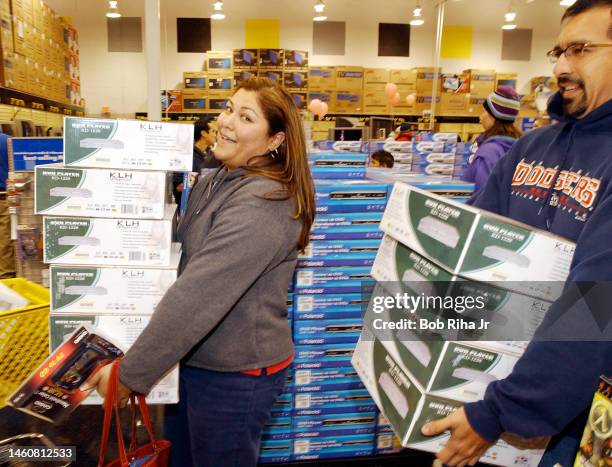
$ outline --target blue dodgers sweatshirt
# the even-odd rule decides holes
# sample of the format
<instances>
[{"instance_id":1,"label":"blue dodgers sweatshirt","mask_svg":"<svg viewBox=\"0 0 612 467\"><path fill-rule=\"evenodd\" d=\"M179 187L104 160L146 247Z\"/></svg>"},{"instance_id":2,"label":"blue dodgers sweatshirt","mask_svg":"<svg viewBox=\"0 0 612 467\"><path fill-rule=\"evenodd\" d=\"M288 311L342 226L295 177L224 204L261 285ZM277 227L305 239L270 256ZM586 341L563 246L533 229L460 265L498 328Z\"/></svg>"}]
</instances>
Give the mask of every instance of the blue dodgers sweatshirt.
<instances>
[{"instance_id":1,"label":"blue dodgers sweatshirt","mask_svg":"<svg viewBox=\"0 0 612 467\"><path fill-rule=\"evenodd\" d=\"M560 123L530 132L518 140L509 152L500 160L483 190L471 201L473 205L548 231L575 241L576 247L567 284L578 281L612 281L612 99L580 120L563 115L561 95L555 94L549 105L549 115ZM483 400L464 406L471 426L484 438L494 441L505 431L525 437L548 436L559 434L579 439L584 427L584 418L601 374L612 375L612 341L550 342L534 340L517 363L511 375L489 385ZM563 313L562 296L549 310L544 325L553 316ZM606 307L604 324L609 328L612 311Z\"/></svg>"}]
</instances>

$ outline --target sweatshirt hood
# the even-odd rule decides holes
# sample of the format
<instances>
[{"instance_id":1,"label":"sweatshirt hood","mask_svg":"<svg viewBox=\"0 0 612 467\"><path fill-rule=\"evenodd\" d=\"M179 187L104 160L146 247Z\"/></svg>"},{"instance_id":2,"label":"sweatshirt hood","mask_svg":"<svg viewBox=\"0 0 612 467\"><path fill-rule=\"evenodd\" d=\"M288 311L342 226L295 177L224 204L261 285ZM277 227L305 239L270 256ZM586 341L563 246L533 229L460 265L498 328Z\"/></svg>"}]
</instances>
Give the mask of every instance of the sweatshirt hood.
<instances>
[{"instance_id":1,"label":"sweatshirt hood","mask_svg":"<svg viewBox=\"0 0 612 467\"><path fill-rule=\"evenodd\" d=\"M547 110L550 117L553 119L563 123L572 123L581 129L589 131L608 131L612 124L612 99L601 105L583 118L578 119L565 113L563 109L563 101L560 91L553 95L549 101Z\"/></svg>"}]
</instances>

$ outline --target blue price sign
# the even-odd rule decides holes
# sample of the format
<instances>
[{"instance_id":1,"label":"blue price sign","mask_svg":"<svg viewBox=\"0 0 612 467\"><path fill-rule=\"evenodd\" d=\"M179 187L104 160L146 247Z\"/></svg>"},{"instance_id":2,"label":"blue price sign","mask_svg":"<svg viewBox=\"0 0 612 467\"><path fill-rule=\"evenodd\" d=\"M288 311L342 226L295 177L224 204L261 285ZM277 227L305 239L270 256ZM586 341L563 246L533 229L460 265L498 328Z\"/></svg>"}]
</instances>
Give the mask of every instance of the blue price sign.
<instances>
[{"instance_id":1,"label":"blue price sign","mask_svg":"<svg viewBox=\"0 0 612 467\"><path fill-rule=\"evenodd\" d=\"M44 138L11 138L12 146L12 155L14 167L14 171L18 172L29 171L34 171L35 166L55 163L59 163L63 161L63 138Z\"/></svg>"}]
</instances>

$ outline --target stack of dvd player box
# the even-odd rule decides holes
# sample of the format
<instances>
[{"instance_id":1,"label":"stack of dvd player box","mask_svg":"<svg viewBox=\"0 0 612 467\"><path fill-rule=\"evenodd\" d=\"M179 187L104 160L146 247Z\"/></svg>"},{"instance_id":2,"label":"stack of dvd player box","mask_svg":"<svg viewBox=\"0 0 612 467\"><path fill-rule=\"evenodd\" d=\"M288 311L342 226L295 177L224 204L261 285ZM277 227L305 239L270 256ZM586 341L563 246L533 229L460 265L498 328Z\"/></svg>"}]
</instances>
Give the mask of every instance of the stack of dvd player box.
<instances>
[{"instance_id":1,"label":"stack of dvd player box","mask_svg":"<svg viewBox=\"0 0 612 467\"><path fill-rule=\"evenodd\" d=\"M385 414L403 446L433 452L439 451L448 440L448 433L430 437L421 434L420 427L430 420L444 417L464 404L482 399L489 384L508 376L552 303L562 292L575 247L570 241L479 209L452 201L403 183L395 183L379 227L385 232L371 272L377 282L364 317L362 334L353 354L352 363L381 411ZM496 465L538 466L543 449L521 449L498 440L483 456L482 461ZM451 305L417 305L409 310L394 300L396 296L421 296L426 303L434 303L436 298L451 299ZM468 298L478 302L479 306L461 308Z\"/></svg>"},{"instance_id":2,"label":"stack of dvd player box","mask_svg":"<svg viewBox=\"0 0 612 467\"><path fill-rule=\"evenodd\" d=\"M51 264L50 273L51 292L50 337L51 350L56 348L76 329L87 324L114 338L116 345L126 351L145 327L159 300L176 279L181 245L172 243L172 224L176 209L168 193L168 179L172 171L190 171L192 163L192 126L183 124L92 119L66 117L64 124L64 164L37 166L35 174L35 213L43 215L44 262ZM178 367L153 388L147 399L153 403L175 403L178 399ZM84 403L101 403L101 398L93 392Z\"/></svg>"},{"instance_id":3,"label":"stack of dvd player box","mask_svg":"<svg viewBox=\"0 0 612 467\"><path fill-rule=\"evenodd\" d=\"M362 312L373 284L369 272L381 239L378 225L387 200L389 184L365 179L367 155L363 153L350 153L318 152L309 155L315 183L317 213L311 233L311 242L306 251L299 256L293 287L294 317L293 325L296 348L293 383L293 447L292 458L296 460L321 458L362 456L373 454L377 414L375 405L350 364L350 359L362 327Z\"/></svg>"},{"instance_id":4,"label":"stack of dvd player box","mask_svg":"<svg viewBox=\"0 0 612 467\"><path fill-rule=\"evenodd\" d=\"M418 134L418 140L408 141L397 141L371 142L369 146L370 154L379 150L385 150L393 155L395 163L394 168L416 173L456 179L460 179L467 165L472 148L470 143L457 142L458 137L457 133L431 133L423 132Z\"/></svg>"}]
</instances>

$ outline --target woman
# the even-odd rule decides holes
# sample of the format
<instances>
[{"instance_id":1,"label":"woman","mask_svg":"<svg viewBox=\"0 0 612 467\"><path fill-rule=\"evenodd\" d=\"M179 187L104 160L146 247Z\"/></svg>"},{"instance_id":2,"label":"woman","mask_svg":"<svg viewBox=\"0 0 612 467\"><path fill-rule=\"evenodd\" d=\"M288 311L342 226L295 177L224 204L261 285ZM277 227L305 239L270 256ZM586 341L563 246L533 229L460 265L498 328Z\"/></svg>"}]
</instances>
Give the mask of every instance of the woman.
<instances>
[{"instance_id":1,"label":"woman","mask_svg":"<svg viewBox=\"0 0 612 467\"><path fill-rule=\"evenodd\" d=\"M272 80L255 78L241 83L219 117L215 156L223 165L198 183L191 196L188 209L178 228L183 252L177 280L157 306L150 323L124 357L120 369L120 399L125 400L132 391L146 394L169 369L181 361L180 404L166 407L165 420L166 437L172 441L172 466L256 466L262 429L276 399L283 389L287 368L293 357L292 335L287 319L286 299L298 252L306 247L314 214L314 189L307 162L306 146L299 113L290 95ZM96 375L90 384L104 391L108 378L108 365Z\"/></svg>"},{"instance_id":2,"label":"woman","mask_svg":"<svg viewBox=\"0 0 612 467\"><path fill-rule=\"evenodd\" d=\"M520 98L511 87L501 86L489 95L483 104L484 110L480 116L480 122L485 130L476 140L475 149L469 159L468 166L462 176L462 180L475 183L475 194L479 191L485 184L497 161L502 158L522 133L513 125L520 111Z\"/></svg>"}]
</instances>

